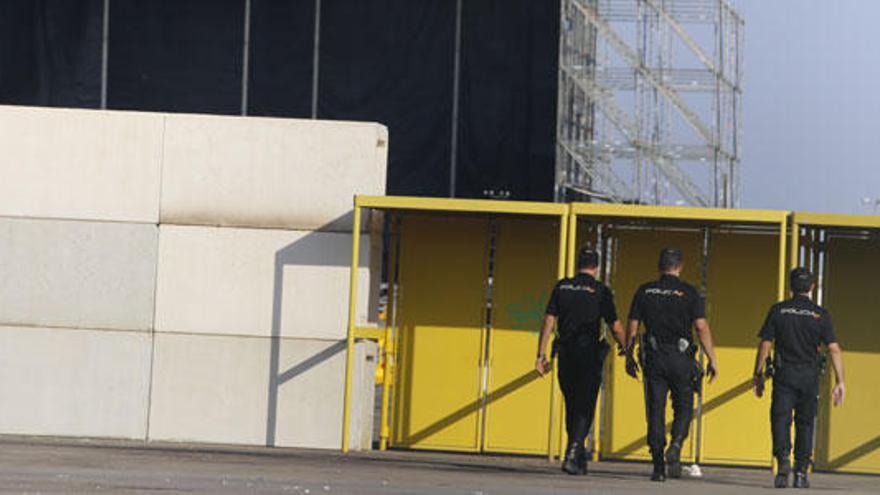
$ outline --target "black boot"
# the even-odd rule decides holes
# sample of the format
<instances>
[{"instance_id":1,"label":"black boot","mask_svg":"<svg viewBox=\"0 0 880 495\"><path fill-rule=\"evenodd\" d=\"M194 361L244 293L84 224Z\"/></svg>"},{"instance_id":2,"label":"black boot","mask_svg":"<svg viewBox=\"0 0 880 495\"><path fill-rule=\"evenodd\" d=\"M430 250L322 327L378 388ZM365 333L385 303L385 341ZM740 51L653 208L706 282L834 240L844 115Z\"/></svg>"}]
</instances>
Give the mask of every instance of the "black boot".
<instances>
[{"instance_id":1,"label":"black boot","mask_svg":"<svg viewBox=\"0 0 880 495\"><path fill-rule=\"evenodd\" d=\"M581 447L578 458L578 465L580 469L580 474L585 476L588 472L588 454L585 448Z\"/></svg>"},{"instance_id":2,"label":"black boot","mask_svg":"<svg viewBox=\"0 0 880 495\"><path fill-rule=\"evenodd\" d=\"M790 462L787 460L778 460L777 465L777 473L774 480L774 488L788 488L790 470L791 470Z\"/></svg>"},{"instance_id":3,"label":"black boot","mask_svg":"<svg viewBox=\"0 0 880 495\"><path fill-rule=\"evenodd\" d=\"M793 488L810 488L810 486L807 475L807 472L797 472L797 470L794 474Z\"/></svg>"},{"instance_id":4,"label":"black boot","mask_svg":"<svg viewBox=\"0 0 880 495\"><path fill-rule=\"evenodd\" d=\"M808 471L808 463L796 462L794 472L793 488L810 488L810 486L807 475Z\"/></svg>"},{"instance_id":5,"label":"black boot","mask_svg":"<svg viewBox=\"0 0 880 495\"><path fill-rule=\"evenodd\" d=\"M663 459L662 455L655 455L653 459L653 471L651 477L651 481L662 482L666 481L665 464Z\"/></svg>"},{"instance_id":6,"label":"black boot","mask_svg":"<svg viewBox=\"0 0 880 495\"><path fill-rule=\"evenodd\" d=\"M571 443L566 451L565 457L562 466L562 471L568 474L573 475L581 474L580 458L583 448L576 443Z\"/></svg>"},{"instance_id":7,"label":"black boot","mask_svg":"<svg viewBox=\"0 0 880 495\"><path fill-rule=\"evenodd\" d=\"M677 441L673 441L670 445L666 452L667 473L669 478L675 478L673 479L681 478L682 470L680 459L681 443Z\"/></svg>"}]
</instances>

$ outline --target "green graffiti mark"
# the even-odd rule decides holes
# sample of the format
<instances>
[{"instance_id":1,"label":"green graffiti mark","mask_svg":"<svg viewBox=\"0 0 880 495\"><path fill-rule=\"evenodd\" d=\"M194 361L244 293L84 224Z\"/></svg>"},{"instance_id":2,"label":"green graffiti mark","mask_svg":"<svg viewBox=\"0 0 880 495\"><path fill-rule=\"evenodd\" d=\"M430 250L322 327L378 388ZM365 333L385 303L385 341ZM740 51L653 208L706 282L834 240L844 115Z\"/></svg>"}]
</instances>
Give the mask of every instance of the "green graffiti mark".
<instances>
[{"instance_id":1,"label":"green graffiti mark","mask_svg":"<svg viewBox=\"0 0 880 495\"><path fill-rule=\"evenodd\" d=\"M523 294L519 300L505 305L503 311L509 321L510 329L528 331L536 334L540 332L540 327L546 307L546 303L550 294L546 289L539 292L535 292Z\"/></svg>"}]
</instances>

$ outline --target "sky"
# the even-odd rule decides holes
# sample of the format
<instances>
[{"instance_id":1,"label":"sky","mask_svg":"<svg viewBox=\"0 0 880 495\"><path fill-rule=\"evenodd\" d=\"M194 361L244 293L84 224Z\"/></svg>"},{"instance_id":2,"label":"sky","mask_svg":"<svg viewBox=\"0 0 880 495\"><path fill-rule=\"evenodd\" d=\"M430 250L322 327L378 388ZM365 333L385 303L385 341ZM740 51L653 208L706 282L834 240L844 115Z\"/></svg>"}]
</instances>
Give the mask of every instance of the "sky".
<instances>
[{"instance_id":1,"label":"sky","mask_svg":"<svg viewBox=\"0 0 880 495\"><path fill-rule=\"evenodd\" d=\"M740 0L736 3L745 20L742 180L742 207L845 213L871 213L872 208L864 205L861 198L880 198L880 40L877 36L880 5L878 0Z\"/></svg>"}]
</instances>

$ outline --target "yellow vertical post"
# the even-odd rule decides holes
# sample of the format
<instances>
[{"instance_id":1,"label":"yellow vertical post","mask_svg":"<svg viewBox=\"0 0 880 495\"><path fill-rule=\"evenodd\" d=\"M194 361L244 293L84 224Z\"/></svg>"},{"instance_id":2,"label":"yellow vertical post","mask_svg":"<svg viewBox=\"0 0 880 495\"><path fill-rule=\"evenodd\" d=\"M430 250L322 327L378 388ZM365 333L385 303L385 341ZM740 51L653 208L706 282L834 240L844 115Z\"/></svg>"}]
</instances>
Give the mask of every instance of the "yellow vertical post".
<instances>
[{"instance_id":1,"label":"yellow vertical post","mask_svg":"<svg viewBox=\"0 0 880 495\"><path fill-rule=\"evenodd\" d=\"M792 269L796 268L799 264L800 236L800 226L792 216L790 238L790 268Z\"/></svg>"},{"instance_id":2,"label":"yellow vertical post","mask_svg":"<svg viewBox=\"0 0 880 495\"><path fill-rule=\"evenodd\" d=\"M548 459L551 463L554 459L554 439L558 423L558 397L555 372L551 372L551 388L550 411L549 427L547 451ZM569 220L568 211L560 217L560 223L558 253L557 278L561 279L565 277L566 267L566 259L568 224Z\"/></svg>"},{"instance_id":3,"label":"yellow vertical post","mask_svg":"<svg viewBox=\"0 0 880 495\"><path fill-rule=\"evenodd\" d=\"M342 431L342 453L348 453L349 447L352 376L354 353L354 328L356 324L357 282L357 275L359 262L361 219L361 209L355 199L352 235L352 252L350 274L349 310L348 319L346 365L344 395L343 424Z\"/></svg>"},{"instance_id":4,"label":"yellow vertical post","mask_svg":"<svg viewBox=\"0 0 880 495\"><path fill-rule=\"evenodd\" d=\"M785 288L786 270L786 240L788 239L787 224L787 215L781 219L780 226L779 253L779 268L778 291L778 301L781 301L785 299Z\"/></svg>"},{"instance_id":5,"label":"yellow vertical post","mask_svg":"<svg viewBox=\"0 0 880 495\"><path fill-rule=\"evenodd\" d=\"M396 363L395 358L395 345L393 339L393 326L396 322L393 313L396 312L396 307L389 307L396 302L389 296L389 301L386 305L385 332L382 344L384 371L383 376L380 418L380 435L379 450L387 450L388 442L390 436L389 427L389 409L390 391L393 381L393 370ZM388 273L389 272L388 280L394 291L393 286L396 275L393 270L394 263L389 263ZM388 259L393 259L398 253L392 252Z\"/></svg>"}]
</instances>

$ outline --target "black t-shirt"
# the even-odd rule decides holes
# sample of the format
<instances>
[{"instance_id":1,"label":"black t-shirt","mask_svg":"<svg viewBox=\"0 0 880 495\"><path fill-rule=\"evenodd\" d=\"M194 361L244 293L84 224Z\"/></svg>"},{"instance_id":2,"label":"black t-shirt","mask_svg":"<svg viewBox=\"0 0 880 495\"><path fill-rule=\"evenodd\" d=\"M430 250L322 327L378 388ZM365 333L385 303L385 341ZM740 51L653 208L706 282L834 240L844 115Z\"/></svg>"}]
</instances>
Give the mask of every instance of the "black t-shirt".
<instances>
[{"instance_id":1,"label":"black t-shirt","mask_svg":"<svg viewBox=\"0 0 880 495\"><path fill-rule=\"evenodd\" d=\"M692 327L694 320L705 317L704 303L703 298L693 286L683 282L676 276L665 274L658 280L643 284L634 295L629 314L629 319L643 322L648 335L652 335L659 343L676 344L681 337L692 342Z\"/></svg>"},{"instance_id":2,"label":"black t-shirt","mask_svg":"<svg viewBox=\"0 0 880 495\"><path fill-rule=\"evenodd\" d=\"M574 277L562 279L554 287L547 306L546 314L556 316L558 320L557 325L558 341L564 344L577 342L587 344L596 343L599 338L599 330L600 318L604 319L609 325L618 319L612 293L608 287L588 274L580 273Z\"/></svg>"},{"instance_id":3,"label":"black t-shirt","mask_svg":"<svg viewBox=\"0 0 880 495\"><path fill-rule=\"evenodd\" d=\"M788 300L775 304L769 311L764 324L758 335L763 340L775 342L776 359L783 364L798 365L816 365L818 361L819 343L829 344L837 341L829 312L816 304L809 298L800 294Z\"/></svg>"}]
</instances>

